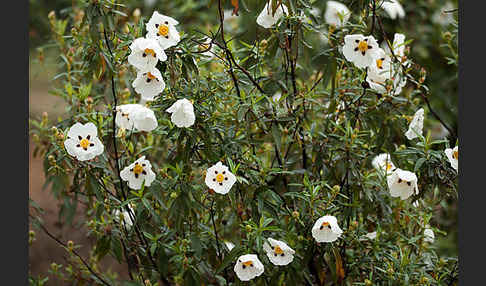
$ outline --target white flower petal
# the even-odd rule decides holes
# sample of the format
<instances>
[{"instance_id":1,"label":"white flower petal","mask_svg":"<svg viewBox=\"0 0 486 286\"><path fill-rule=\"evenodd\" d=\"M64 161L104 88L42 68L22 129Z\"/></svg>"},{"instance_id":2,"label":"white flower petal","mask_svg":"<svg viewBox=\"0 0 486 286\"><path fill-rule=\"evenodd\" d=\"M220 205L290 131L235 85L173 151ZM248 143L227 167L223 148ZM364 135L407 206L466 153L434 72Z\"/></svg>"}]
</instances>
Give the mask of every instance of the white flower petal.
<instances>
[{"instance_id":1,"label":"white flower petal","mask_svg":"<svg viewBox=\"0 0 486 286\"><path fill-rule=\"evenodd\" d=\"M247 254L239 257L234 267L234 270L238 278L242 281L248 281L256 277L261 275L264 271L264 266L255 254Z\"/></svg>"},{"instance_id":2,"label":"white flower petal","mask_svg":"<svg viewBox=\"0 0 486 286\"><path fill-rule=\"evenodd\" d=\"M228 167L224 165L220 162L214 165L207 169L206 173L205 182L208 187L213 190L217 193L222 194L227 194L236 181L236 176L229 171Z\"/></svg>"},{"instance_id":3,"label":"white flower petal","mask_svg":"<svg viewBox=\"0 0 486 286\"><path fill-rule=\"evenodd\" d=\"M332 242L336 240L341 236L343 232L339 226L338 226L336 217L327 215L318 219L315 223L312 229L312 235L317 242Z\"/></svg>"},{"instance_id":4,"label":"white flower petal","mask_svg":"<svg viewBox=\"0 0 486 286\"><path fill-rule=\"evenodd\" d=\"M274 238L268 238L268 243L266 242L264 243L263 248L267 256L272 263L276 265L287 265L293 261L294 257L295 251L286 244L285 242L273 239Z\"/></svg>"},{"instance_id":5,"label":"white flower petal","mask_svg":"<svg viewBox=\"0 0 486 286\"><path fill-rule=\"evenodd\" d=\"M458 171L458 146L455 146L453 149L449 148L445 149L445 151L444 151L451 165L451 167Z\"/></svg>"},{"instance_id":6,"label":"white flower petal","mask_svg":"<svg viewBox=\"0 0 486 286\"><path fill-rule=\"evenodd\" d=\"M162 49L166 49L173 46L177 45L180 40L180 36L175 26L178 25L178 21L168 16L163 15L155 11L152 16L146 25L147 33L147 38L152 38L157 40ZM167 29L163 32L167 32L167 34L161 34L159 29L163 26Z\"/></svg>"},{"instance_id":7,"label":"white flower petal","mask_svg":"<svg viewBox=\"0 0 486 286\"><path fill-rule=\"evenodd\" d=\"M378 56L379 51L379 47L376 41L373 36L364 36L360 34L355 34L351 35L347 35L343 38L345 43L343 47L342 52L347 61L352 62L355 66L359 68L363 68L372 66L375 62Z\"/></svg>"},{"instance_id":8,"label":"white flower petal","mask_svg":"<svg viewBox=\"0 0 486 286\"><path fill-rule=\"evenodd\" d=\"M424 231L423 236L424 234L424 242L426 242L433 243L435 240L435 235L432 229L428 228L427 227Z\"/></svg>"},{"instance_id":9,"label":"white flower petal","mask_svg":"<svg viewBox=\"0 0 486 286\"><path fill-rule=\"evenodd\" d=\"M76 158L77 160L82 161L90 160L103 153L104 149L102 142L98 139L97 134L97 127L91 122L85 124L77 123L70 128L68 132L68 138L64 141L64 145L68 154Z\"/></svg>"},{"instance_id":10,"label":"white flower petal","mask_svg":"<svg viewBox=\"0 0 486 286\"><path fill-rule=\"evenodd\" d=\"M123 169L120 173L120 177L121 177L123 181L128 181L128 185L131 189L138 190L140 189L145 181L145 187L149 187L154 180L155 180L156 176L152 169L151 163L147 160L145 160L145 156L142 156L134 162L128 166Z\"/></svg>"},{"instance_id":11,"label":"white flower petal","mask_svg":"<svg viewBox=\"0 0 486 286\"><path fill-rule=\"evenodd\" d=\"M324 17L327 24L332 25L339 27L343 25L349 20L351 13L349 9L343 4L339 2L335 1L327 1L325 14Z\"/></svg>"},{"instance_id":12,"label":"white flower petal","mask_svg":"<svg viewBox=\"0 0 486 286\"><path fill-rule=\"evenodd\" d=\"M378 155L372 160L372 164L374 168L378 170L387 174L389 174L393 172L396 167L395 166L391 160L391 156L387 153L383 153Z\"/></svg>"},{"instance_id":13,"label":"white flower petal","mask_svg":"<svg viewBox=\"0 0 486 286\"><path fill-rule=\"evenodd\" d=\"M391 19L402 18L405 16L405 12L401 4L396 0L388 0L383 2L381 6L389 16Z\"/></svg>"},{"instance_id":14,"label":"white flower petal","mask_svg":"<svg viewBox=\"0 0 486 286\"><path fill-rule=\"evenodd\" d=\"M405 135L409 140L412 140L419 137L419 135L421 136L423 131L424 115L424 108L419 108L421 109L417 110L409 126L409 128Z\"/></svg>"},{"instance_id":15,"label":"white flower petal","mask_svg":"<svg viewBox=\"0 0 486 286\"><path fill-rule=\"evenodd\" d=\"M397 168L392 174L387 177L387 182L390 192L391 197L399 197L403 200L408 198L415 193L418 194L417 176L413 173L409 171L404 170Z\"/></svg>"},{"instance_id":16,"label":"white flower petal","mask_svg":"<svg viewBox=\"0 0 486 286\"><path fill-rule=\"evenodd\" d=\"M159 70L154 68L147 72L143 72L141 71L137 73L137 77L132 84L133 87L137 93L141 95L144 100L151 101L162 92L165 88L165 83Z\"/></svg>"},{"instance_id":17,"label":"white flower petal","mask_svg":"<svg viewBox=\"0 0 486 286\"><path fill-rule=\"evenodd\" d=\"M268 1L264 8L259 15L256 20L257 24L267 29L270 28L277 23L280 18L285 14L287 14L287 7L283 4L277 7L277 8L274 15L272 15L272 9L269 2Z\"/></svg>"},{"instance_id":18,"label":"white flower petal","mask_svg":"<svg viewBox=\"0 0 486 286\"><path fill-rule=\"evenodd\" d=\"M173 114L171 116L171 121L179 128L192 126L195 122L194 108L192 104L189 100L185 99L179 99L170 107L166 111Z\"/></svg>"}]
</instances>

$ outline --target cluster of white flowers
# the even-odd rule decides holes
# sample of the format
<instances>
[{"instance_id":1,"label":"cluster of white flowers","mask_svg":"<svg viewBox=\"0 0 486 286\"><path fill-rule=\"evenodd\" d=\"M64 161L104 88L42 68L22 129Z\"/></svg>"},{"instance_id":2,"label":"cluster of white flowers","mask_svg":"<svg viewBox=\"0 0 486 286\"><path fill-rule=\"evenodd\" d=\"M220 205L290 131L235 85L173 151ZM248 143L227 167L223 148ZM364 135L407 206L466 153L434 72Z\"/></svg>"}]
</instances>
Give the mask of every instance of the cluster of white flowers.
<instances>
[{"instance_id":1,"label":"cluster of white flowers","mask_svg":"<svg viewBox=\"0 0 486 286\"><path fill-rule=\"evenodd\" d=\"M263 244L263 249L269 260L273 264L279 266L284 266L289 264L293 261L296 251L283 241L277 240L269 237ZM318 219L315 223L311 231L314 238L318 243L325 242L332 242L338 239L343 233L337 222L337 218L333 216L327 215ZM238 278L242 281L248 281L260 275L264 272L264 266L256 254L247 254L239 257L234 266L234 270ZM232 248L227 248L231 249L235 246L231 244Z\"/></svg>"},{"instance_id":2,"label":"cluster of white flowers","mask_svg":"<svg viewBox=\"0 0 486 286\"><path fill-rule=\"evenodd\" d=\"M165 50L178 44L180 36L176 28L178 21L155 11L146 26L147 36L135 39L130 46L131 53L128 57L128 62L137 69L137 75L132 85L143 101L153 101L166 87L162 74L156 67L158 63L168 60ZM406 65L404 35L396 33L391 50L385 45L381 48L372 35L366 36L359 34L345 35L342 51L345 58L359 68L367 68L366 80L372 89L381 93L399 94L406 82L399 69L394 68L392 57ZM385 175L391 196L405 200L414 194L419 194L417 175L413 173L396 167L387 152L376 156L372 161L373 167ZM96 125L90 122L86 124L76 123L69 130L64 144L67 152L80 161L90 160L103 153L104 147L98 136ZM125 104L116 107L115 124L122 129L149 132L157 128L158 124L155 114L151 109L141 104ZM138 190L153 183L156 177L150 162L142 156L120 171L120 178L128 183L129 189ZM237 177L220 161L206 170L205 183L208 188L221 195L228 194L232 187L237 181ZM311 234L317 243L332 243L342 236L343 230L339 227L336 216L326 215L319 218L312 227ZM263 245L263 249L269 260L273 265L284 266L289 264L293 261L296 251L283 241L268 238ZM176 101L165 111L171 114L171 120L178 128L188 128L195 123L194 105L190 101L184 98ZM248 281L264 273L264 266L256 254L246 254L239 257L234 266L235 273L241 281ZM327 24L337 27L343 27L349 20L352 12L343 4L336 1L328 1L324 17ZM273 14L269 0L255 22L267 29L274 26L284 14L288 14L288 8L280 3ZM420 108L415 114L405 135L410 141L423 135L424 109ZM404 8L395 0L382 3L382 7L392 19L405 17ZM458 146L444 151L453 169L458 170ZM129 228L133 223L127 211L114 210L115 220L124 222ZM427 227L424 232L424 241L433 242L435 233ZM281 93L276 93L272 98L273 103L278 103L281 97ZM376 239L376 231L364 235L368 239ZM224 242L229 251L235 246L232 242Z\"/></svg>"},{"instance_id":3,"label":"cluster of white flowers","mask_svg":"<svg viewBox=\"0 0 486 286\"><path fill-rule=\"evenodd\" d=\"M181 39L175 26L179 23L174 19L154 11L146 27L148 33L145 37L135 39L130 46L131 53L128 57L128 63L135 67L137 71L137 76L132 85L137 93L141 95L141 101L153 101L166 87L161 73L156 67L157 63L168 60L164 50L177 44ZM64 143L67 153L81 161L90 160L103 153L104 147L97 135L97 128L92 122L84 124L76 123L69 129L67 138ZM116 106L115 124L122 129L149 132L157 128L158 124L155 114L151 109L141 104L126 104ZM127 181L131 189L138 190L145 186L150 186L157 176L152 170L152 164L142 156L121 171L120 176L123 181ZM192 103L186 99L179 99L166 111L172 114L171 121L178 127L189 127L195 123L195 115Z\"/></svg>"}]
</instances>

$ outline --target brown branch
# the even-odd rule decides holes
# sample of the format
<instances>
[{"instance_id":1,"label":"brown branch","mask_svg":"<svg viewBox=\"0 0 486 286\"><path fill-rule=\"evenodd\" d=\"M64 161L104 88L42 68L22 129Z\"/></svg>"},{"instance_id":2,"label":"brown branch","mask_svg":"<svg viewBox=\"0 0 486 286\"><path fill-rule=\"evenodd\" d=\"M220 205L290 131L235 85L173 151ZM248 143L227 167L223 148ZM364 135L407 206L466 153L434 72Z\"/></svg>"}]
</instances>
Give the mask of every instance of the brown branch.
<instances>
[{"instance_id":1,"label":"brown branch","mask_svg":"<svg viewBox=\"0 0 486 286\"><path fill-rule=\"evenodd\" d=\"M76 250L72 249L73 250L70 250L73 254L77 256L86 267L91 274L92 274L105 285L110 286L112 285L110 284L103 279L99 274L95 272L83 258ZM57 238L47 230L47 228L38 220L34 217L31 215L29 215L30 218L36 220L38 225L44 232L47 235L52 239L65 248L68 249L68 246Z\"/></svg>"}]
</instances>

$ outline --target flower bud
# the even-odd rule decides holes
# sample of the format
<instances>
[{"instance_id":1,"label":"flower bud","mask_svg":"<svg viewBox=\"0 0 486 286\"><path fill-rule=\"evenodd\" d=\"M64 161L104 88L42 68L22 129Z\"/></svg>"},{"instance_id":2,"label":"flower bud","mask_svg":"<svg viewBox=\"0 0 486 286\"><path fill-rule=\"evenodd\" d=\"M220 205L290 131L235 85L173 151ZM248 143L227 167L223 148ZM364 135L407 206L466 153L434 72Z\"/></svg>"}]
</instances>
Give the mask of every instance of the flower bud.
<instances>
[{"instance_id":1,"label":"flower bud","mask_svg":"<svg viewBox=\"0 0 486 286\"><path fill-rule=\"evenodd\" d=\"M452 39L452 35L449 31L447 31L443 33L442 32L442 36L444 40L449 41Z\"/></svg>"},{"instance_id":2,"label":"flower bud","mask_svg":"<svg viewBox=\"0 0 486 286\"><path fill-rule=\"evenodd\" d=\"M246 229L247 232L251 232L252 230L252 226L250 225L246 225L245 229Z\"/></svg>"},{"instance_id":3,"label":"flower bud","mask_svg":"<svg viewBox=\"0 0 486 286\"><path fill-rule=\"evenodd\" d=\"M56 19L56 16L55 11L50 11L48 15L48 19L52 21Z\"/></svg>"},{"instance_id":4,"label":"flower bud","mask_svg":"<svg viewBox=\"0 0 486 286\"><path fill-rule=\"evenodd\" d=\"M44 111L42 114L42 124L46 124L48 120L48 113Z\"/></svg>"},{"instance_id":5,"label":"flower bud","mask_svg":"<svg viewBox=\"0 0 486 286\"><path fill-rule=\"evenodd\" d=\"M133 12L133 14L132 12L133 17L138 18L141 16L141 12L139 8L136 8Z\"/></svg>"},{"instance_id":6,"label":"flower bud","mask_svg":"<svg viewBox=\"0 0 486 286\"><path fill-rule=\"evenodd\" d=\"M297 211L293 211L292 213L292 217L297 218L299 217L300 213Z\"/></svg>"},{"instance_id":7,"label":"flower bud","mask_svg":"<svg viewBox=\"0 0 486 286\"><path fill-rule=\"evenodd\" d=\"M338 185L334 185L332 188L334 192L339 192L341 187Z\"/></svg>"},{"instance_id":8,"label":"flower bud","mask_svg":"<svg viewBox=\"0 0 486 286\"><path fill-rule=\"evenodd\" d=\"M35 232L32 230L30 230L29 233L29 244L30 246L33 242L33 241L37 240L35 238Z\"/></svg>"},{"instance_id":9,"label":"flower bud","mask_svg":"<svg viewBox=\"0 0 486 286\"><path fill-rule=\"evenodd\" d=\"M53 155L49 155L48 157L48 161L51 166L57 165L56 164L56 160L54 156Z\"/></svg>"},{"instance_id":10,"label":"flower bud","mask_svg":"<svg viewBox=\"0 0 486 286\"><path fill-rule=\"evenodd\" d=\"M366 286L371 286L372 284L372 283L369 279L365 279L364 282Z\"/></svg>"},{"instance_id":11,"label":"flower bud","mask_svg":"<svg viewBox=\"0 0 486 286\"><path fill-rule=\"evenodd\" d=\"M74 244L72 240L70 240L67 242L67 246L70 251L72 251L74 247Z\"/></svg>"},{"instance_id":12,"label":"flower bud","mask_svg":"<svg viewBox=\"0 0 486 286\"><path fill-rule=\"evenodd\" d=\"M72 37L73 36L77 36L78 33L76 28L74 26L71 30Z\"/></svg>"},{"instance_id":13,"label":"flower bud","mask_svg":"<svg viewBox=\"0 0 486 286\"><path fill-rule=\"evenodd\" d=\"M170 195L170 196L172 199L176 199L178 196L176 192L172 192Z\"/></svg>"},{"instance_id":14,"label":"flower bud","mask_svg":"<svg viewBox=\"0 0 486 286\"><path fill-rule=\"evenodd\" d=\"M36 143L38 143L40 140L39 136L37 135L39 134L33 134L32 136L32 140Z\"/></svg>"}]
</instances>

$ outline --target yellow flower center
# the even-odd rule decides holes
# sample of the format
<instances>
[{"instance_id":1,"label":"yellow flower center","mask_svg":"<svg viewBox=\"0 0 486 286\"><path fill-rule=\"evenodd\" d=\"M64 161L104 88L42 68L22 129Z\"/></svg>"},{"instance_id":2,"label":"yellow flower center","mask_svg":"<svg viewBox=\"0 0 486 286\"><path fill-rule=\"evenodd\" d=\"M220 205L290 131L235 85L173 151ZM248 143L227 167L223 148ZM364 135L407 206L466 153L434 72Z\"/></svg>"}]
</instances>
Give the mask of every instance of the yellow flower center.
<instances>
[{"instance_id":1,"label":"yellow flower center","mask_svg":"<svg viewBox=\"0 0 486 286\"><path fill-rule=\"evenodd\" d=\"M224 175L220 173L216 175L216 179L218 183L222 183L224 180Z\"/></svg>"},{"instance_id":2,"label":"yellow flower center","mask_svg":"<svg viewBox=\"0 0 486 286\"><path fill-rule=\"evenodd\" d=\"M452 157L457 160L458 160L458 151L456 150L457 151L453 151Z\"/></svg>"},{"instance_id":3,"label":"yellow flower center","mask_svg":"<svg viewBox=\"0 0 486 286\"><path fill-rule=\"evenodd\" d=\"M158 30L160 35L165 37L166 36L168 35L169 31L169 27L166 25L159 25Z\"/></svg>"},{"instance_id":4,"label":"yellow flower center","mask_svg":"<svg viewBox=\"0 0 486 286\"><path fill-rule=\"evenodd\" d=\"M285 253L284 252L279 246L275 246L274 250L275 254L279 254L278 255Z\"/></svg>"},{"instance_id":5,"label":"yellow flower center","mask_svg":"<svg viewBox=\"0 0 486 286\"><path fill-rule=\"evenodd\" d=\"M389 163L387 163L386 165L386 169L388 172L391 168L392 170L392 165Z\"/></svg>"},{"instance_id":6,"label":"yellow flower center","mask_svg":"<svg viewBox=\"0 0 486 286\"><path fill-rule=\"evenodd\" d=\"M90 145L90 141L87 139L85 138L80 141L80 145L83 149L87 149Z\"/></svg>"},{"instance_id":7,"label":"yellow flower center","mask_svg":"<svg viewBox=\"0 0 486 286\"><path fill-rule=\"evenodd\" d=\"M376 64L379 69L382 69L383 67L382 68L383 64L383 59L378 59L377 61L376 59Z\"/></svg>"},{"instance_id":8,"label":"yellow flower center","mask_svg":"<svg viewBox=\"0 0 486 286\"><path fill-rule=\"evenodd\" d=\"M149 55L149 54L153 56L154 57L156 56L155 51L151 49L146 48L144 51L145 54Z\"/></svg>"},{"instance_id":9,"label":"yellow flower center","mask_svg":"<svg viewBox=\"0 0 486 286\"><path fill-rule=\"evenodd\" d=\"M248 266L252 266L253 264L254 263L250 260L248 261L242 263L242 264L248 267Z\"/></svg>"},{"instance_id":10,"label":"yellow flower center","mask_svg":"<svg viewBox=\"0 0 486 286\"><path fill-rule=\"evenodd\" d=\"M133 169L133 173L136 174L141 174L143 171L143 167L137 163L136 163L134 168Z\"/></svg>"},{"instance_id":11,"label":"yellow flower center","mask_svg":"<svg viewBox=\"0 0 486 286\"><path fill-rule=\"evenodd\" d=\"M156 77L149 72L148 71L147 76L149 79L155 79Z\"/></svg>"},{"instance_id":12,"label":"yellow flower center","mask_svg":"<svg viewBox=\"0 0 486 286\"><path fill-rule=\"evenodd\" d=\"M364 52L366 52L368 49L368 43L365 41L360 41L358 45L358 47L359 51Z\"/></svg>"},{"instance_id":13,"label":"yellow flower center","mask_svg":"<svg viewBox=\"0 0 486 286\"><path fill-rule=\"evenodd\" d=\"M321 226L324 227L326 227L330 225L328 222L323 222Z\"/></svg>"}]
</instances>

